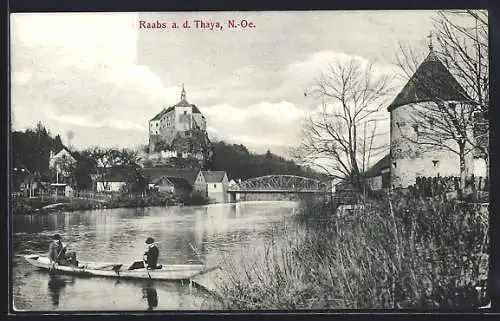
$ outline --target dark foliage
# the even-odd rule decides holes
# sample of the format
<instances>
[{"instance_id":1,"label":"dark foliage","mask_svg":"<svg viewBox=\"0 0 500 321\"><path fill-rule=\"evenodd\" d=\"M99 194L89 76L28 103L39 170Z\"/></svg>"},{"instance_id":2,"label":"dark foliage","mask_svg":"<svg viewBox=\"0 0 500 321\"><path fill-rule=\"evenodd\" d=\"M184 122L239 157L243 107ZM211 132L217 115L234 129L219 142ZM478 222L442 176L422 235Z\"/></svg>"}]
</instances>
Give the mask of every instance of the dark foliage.
<instances>
[{"instance_id":1,"label":"dark foliage","mask_svg":"<svg viewBox=\"0 0 500 321\"><path fill-rule=\"evenodd\" d=\"M253 177L257 177L274 174L284 174L293 175L316 178L320 177L318 173L301 167L294 162L283 158L274 154L269 151L262 155L251 153L243 144L228 144L222 141L213 144L213 154L207 166L212 170L226 170L229 179L240 179L244 180Z\"/></svg>"}]
</instances>

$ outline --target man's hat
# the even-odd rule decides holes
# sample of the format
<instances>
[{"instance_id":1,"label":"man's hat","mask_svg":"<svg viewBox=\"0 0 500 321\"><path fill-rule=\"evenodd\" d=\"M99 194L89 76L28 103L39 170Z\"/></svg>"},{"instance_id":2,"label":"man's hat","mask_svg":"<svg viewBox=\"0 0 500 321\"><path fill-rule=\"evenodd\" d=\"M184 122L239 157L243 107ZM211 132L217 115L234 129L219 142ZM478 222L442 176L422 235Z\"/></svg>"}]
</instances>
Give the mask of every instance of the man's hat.
<instances>
[{"instance_id":1,"label":"man's hat","mask_svg":"<svg viewBox=\"0 0 500 321\"><path fill-rule=\"evenodd\" d=\"M150 237L148 237L145 242L145 244L153 244L154 243L154 239Z\"/></svg>"},{"instance_id":2,"label":"man's hat","mask_svg":"<svg viewBox=\"0 0 500 321\"><path fill-rule=\"evenodd\" d=\"M53 237L54 240L61 240L61 236L59 234L55 234Z\"/></svg>"}]
</instances>

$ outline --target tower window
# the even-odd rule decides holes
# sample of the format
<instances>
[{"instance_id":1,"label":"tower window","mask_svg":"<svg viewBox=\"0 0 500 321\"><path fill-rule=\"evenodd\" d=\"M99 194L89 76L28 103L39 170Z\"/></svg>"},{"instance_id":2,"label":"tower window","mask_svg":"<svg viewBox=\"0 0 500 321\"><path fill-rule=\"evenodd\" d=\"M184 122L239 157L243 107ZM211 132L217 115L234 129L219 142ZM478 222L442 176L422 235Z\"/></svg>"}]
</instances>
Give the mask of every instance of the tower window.
<instances>
[{"instance_id":1,"label":"tower window","mask_svg":"<svg viewBox=\"0 0 500 321\"><path fill-rule=\"evenodd\" d=\"M394 168L398 167L397 166L396 162L393 162L393 163Z\"/></svg>"},{"instance_id":2,"label":"tower window","mask_svg":"<svg viewBox=\"0 0 500 321\"><path fill-rule=\"evenodd\" d=\"M454 103L449 103L449 108L454 111L455 111L456 107L456 104Z\"/></svg>"},{"instance_id":3,"label":"tower window","mask_svg":"<svg viewBox=\"0 0 500 321\"><path fill-rule=\"evenodd\" d=\"M432 160L432 162L435 168L439 163L439 160Z\"/></svg>"},{"instance_id":4,"label":"tower window","mask_svg":"<svg viewBox=\"0 0 500 321\"><path fill-rule=\"evenodd\" d=\"M188 114L187 113L187 111L184 111L184 115Z\"/></svg>"}]
</instances>

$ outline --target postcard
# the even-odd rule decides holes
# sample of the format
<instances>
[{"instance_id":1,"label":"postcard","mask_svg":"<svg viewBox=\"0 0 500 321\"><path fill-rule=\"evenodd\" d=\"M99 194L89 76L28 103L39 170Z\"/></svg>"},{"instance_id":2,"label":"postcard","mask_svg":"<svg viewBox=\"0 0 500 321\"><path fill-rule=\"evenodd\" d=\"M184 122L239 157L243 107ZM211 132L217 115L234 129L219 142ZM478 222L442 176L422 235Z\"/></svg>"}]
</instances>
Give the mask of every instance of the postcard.
<instances>
[{"instance_id":1,"label":"postcard","mask_svg":"<svg viewBox=\"0 0 500 321\"><path fill-rule=\"evenodd\" d=\"M15 13L10 15L11 107L11 304L12 313L50 313L204 311L274 311L368 309L440 311L459 308L479 311L491 305L487 289L489 235L489 73L488 14L487 10L309 11Z\"/></svg>"}]
</instances>

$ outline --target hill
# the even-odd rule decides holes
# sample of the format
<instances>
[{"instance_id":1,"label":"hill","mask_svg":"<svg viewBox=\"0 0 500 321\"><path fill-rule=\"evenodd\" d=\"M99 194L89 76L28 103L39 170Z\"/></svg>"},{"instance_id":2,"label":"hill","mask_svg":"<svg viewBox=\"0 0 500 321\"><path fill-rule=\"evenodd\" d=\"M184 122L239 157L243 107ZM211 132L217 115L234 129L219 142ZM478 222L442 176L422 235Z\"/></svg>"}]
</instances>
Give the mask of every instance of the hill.
<instances>
[{"instance_id":1,"label":"hill","mask_svg":"<svg viewBox=\"0 0 500 321\"><path fill-rule=\"evenodd\" d=\"M224 170L227 172L229 179L236 179L240 178L244 180L248 178L276 174L283 174L294 175L313 178L320 178L321 174L308 168L304 168L292 161L274 154L268 151L264 154L257 154L249 152L247 148L241 144L228 144L221 141L212 144L212 158L206 163L206 168L212 170Z\"/></svg>"}]
</instances>

